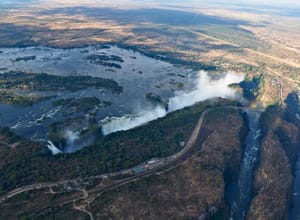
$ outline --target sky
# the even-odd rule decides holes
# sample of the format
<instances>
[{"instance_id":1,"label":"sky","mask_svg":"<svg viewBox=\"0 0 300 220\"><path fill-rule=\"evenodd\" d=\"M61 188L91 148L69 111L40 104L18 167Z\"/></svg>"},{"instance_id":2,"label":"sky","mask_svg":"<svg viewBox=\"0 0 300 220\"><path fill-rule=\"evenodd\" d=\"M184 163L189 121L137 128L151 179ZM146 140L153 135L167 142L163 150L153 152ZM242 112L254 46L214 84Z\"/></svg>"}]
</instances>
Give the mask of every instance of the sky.
<instances>
[{"instance_id":1,"label":"sky","mask_svg":"<svg viewBox=\"0 0 300 220\"><path fill-rule=\"evenodd\" d=\"M277 6L283 6L287 8L296 9L300 9L300 0L180 0L136 0L137 2L139 1L152 2L150 1L165 3L176 3L180 2L181 4L185 2L186 1L187 3L192 2L197 4L206 3L216 3L231 4L240 5L238 4L247 5L263 5L279 7ZM121 1L123 0L118 0Z\"/></svg>"},{"instance_id":2,"label":"sky","mask_svg":"<svg viewBox=\"0 0 300 220\"><path fill-rule=\"evenodd\" d=\"M226 4L227 3L232 4L236 4L236 5L240 4L255 5L261 5L278 6L282 6L296 9L295 6L298 9L300 9L300 0L214 0L211 2L218 2ZM171 1L173 0L169 0ZM209 2L208 0L207 2Z\"/></svg>"},{"instance_id":3,"label":"sky","mask_svg":"<svg viewBox=\"0 0 300 220\"><path fill-rule=\"evenodd\" d=\"M206 5L206 4L210 5L212 4L217 5L222 4L220 5L225 5L229 7L232 5L239 7L247 6L267 9L269 8L282 9L286 9L295 11L299 10L299 17L300 15L300 0L113 0L112 2L108 0L68 0L68 2L72 2L76 3L80 2L91 3L108 3L110 2L114 4L120 4L120 5L129 3L133 2L136 4L142 4L140 5L155 3L161 4L166 5L164 4L178 5L185 6L185 5L189 6ZM27 2L50 2L53 0L0 0L0 8L2 6L14 4L23 4Z\"/></svg>"}]
</instances>

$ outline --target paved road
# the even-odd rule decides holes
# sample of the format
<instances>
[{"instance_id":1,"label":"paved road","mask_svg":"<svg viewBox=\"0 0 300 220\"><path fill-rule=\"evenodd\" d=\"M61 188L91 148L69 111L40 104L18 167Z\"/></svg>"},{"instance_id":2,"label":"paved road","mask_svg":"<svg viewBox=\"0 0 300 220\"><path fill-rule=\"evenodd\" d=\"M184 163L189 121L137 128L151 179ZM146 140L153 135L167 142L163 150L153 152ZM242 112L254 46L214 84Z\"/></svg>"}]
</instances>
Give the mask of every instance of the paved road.
<instances>
[{"instance_id":1,"label":"paved road","mask_svg":"<svg viewBox=\"0 0 300 220\"><path fill-rule=\"evenodd\" d=\"M56 186L67 184L76 182L81 179L77 178L79 179L66 180L54 182L48 182L33 184L25 186L20 187L12 191L11 191L4 195L0 197L0 203L1 203L7 199L11 198L19 194L29 191L36 190L53 187Z\"/></svg>"}]
</instances>

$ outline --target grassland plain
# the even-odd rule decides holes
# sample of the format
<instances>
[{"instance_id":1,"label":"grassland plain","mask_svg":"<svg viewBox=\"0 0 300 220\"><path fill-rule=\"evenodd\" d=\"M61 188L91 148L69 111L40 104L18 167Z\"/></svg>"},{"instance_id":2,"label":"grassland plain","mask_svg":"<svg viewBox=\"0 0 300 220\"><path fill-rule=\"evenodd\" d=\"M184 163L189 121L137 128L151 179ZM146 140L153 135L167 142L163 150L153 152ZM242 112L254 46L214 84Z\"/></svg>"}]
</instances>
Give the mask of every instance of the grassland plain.
<instances>
[{"instance_id":1,"label":"grassland plain","mask_svg":"<svg viewBox=\"0 0 300 220\"><path fill-rule=\"evenodd\" d=\"M270 12L263 14L249 10L236 10L232 7L216 8L211 5L193 3L193 7L180 10L175 6L162 6L155 3L145 3L150 9L141 8L139 4L128 1L120 3L119 7L115 8L107 2L99 1L93 3L84 1L69 1L61 5L57 6L54 1L42 1L33 7L29 2L25 11L23 7L12 10L6 10L1 14L0 33L2 47L14 46L21 46L42 45L65 48L76 47L81 47L86 45L104 43L115 43L135 48L148 54L155 54L156 58L176 61L180 64L186 64L191 67L206 69L213 71L233 70L251 75L264 73L267 84L275 78L284 86L282 93L283 98L299 87L300 56L299 47L299 18L286 16L276 12ZM262 97L262 101L268 104L272 98L268 92L275 89L270 86Z\"/></svg>"}]
</instances>

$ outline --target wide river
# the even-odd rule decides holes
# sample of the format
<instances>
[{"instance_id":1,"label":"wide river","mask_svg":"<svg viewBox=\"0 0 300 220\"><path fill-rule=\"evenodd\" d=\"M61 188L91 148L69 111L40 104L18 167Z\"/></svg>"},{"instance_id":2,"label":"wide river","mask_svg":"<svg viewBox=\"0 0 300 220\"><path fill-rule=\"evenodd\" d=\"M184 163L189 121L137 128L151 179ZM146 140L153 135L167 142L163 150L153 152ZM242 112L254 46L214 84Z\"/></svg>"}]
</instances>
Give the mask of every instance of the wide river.
<instances>
[{"instance_id":1,"label":"wide river","mask_svg":"<svg viewBox=\"0 0 300 220\"><path fill-rule=\"evenodd\" d=\"M63 106L54 106L53 101L69 98L96 97L102 101L109 101L112 105L94 109L100 127L104 123L112 123L106 126L104 133L128 129L159 117L163 117L167 112L159 106L145 98L147 93L152 93L169 103L173 111L205 99L217 96L235 98L235 90L228 88L228 84L239 82L243 79L243 75L221 73L212 79L204 72L195 71L145 56L141 53L109 45L99 45L82 48L62 49L43 47L11 48L0 48L0 74L15 71L38 74L44 73L52 75L65 76L87 76L112 79L123 87L123 92L119 94L103 89L87 88L77 91L36 91L20 90L14 92L23 96L31 95L46 96L53 96L53 98L42 101L31 106L16 106L0 103L0 126L8 126L20 135L33 140L47 141L49 125L70 119L64 112ZM118 64L120 68L113 66L107 66L92 62L87 58L91 56L118 56L121 62L117 59L111 62ZM85 125L81 122L76 126L66 128L66 138L75 139ZM69 146L64 152L72 152L90 143L85 143L78 146ZM71 117L88 115L88 111ZM124 117L127 118L124 123ZM122 121L121 125L118 121Z\"/></svg>"}]
</instances>

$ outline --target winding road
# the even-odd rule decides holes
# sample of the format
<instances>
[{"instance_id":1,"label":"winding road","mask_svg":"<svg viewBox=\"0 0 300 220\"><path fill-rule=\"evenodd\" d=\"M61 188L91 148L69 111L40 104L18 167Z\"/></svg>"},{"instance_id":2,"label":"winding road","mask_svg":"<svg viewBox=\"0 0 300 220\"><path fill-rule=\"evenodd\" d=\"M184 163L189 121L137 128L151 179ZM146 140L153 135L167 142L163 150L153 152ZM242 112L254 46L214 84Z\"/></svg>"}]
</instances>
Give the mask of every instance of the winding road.
<instances>
[{"instance_id":1,"label":"winding road","mask_svg":"<svg viewBox=\"0 0 300 220\"><path fill-rule=\"evenodd\" d=\"M202 123L203 125L204 118L207 113L213 109L210 109L203 111L199 119L193 132L184 148L179 152L167 158L170 158L167 163L162 164L162 165L157 167L150 171L146 171L135 175L131 177L123 179L126 183L134 180L137 178L139 178L150 175L158 171L160 171L160 172L164 170L163 168L170 168L169 166L182 158L193 146L198 136L201 129ZM54 186L65 185L71 183L77 182L81 180L88 179L102 179L104 175L105 176L115 176L122 175L122 171L117 171L119 172L115 172L101 175L86 177L88 178L80 178L60 181L54 182L48 182L38 183L20 187L16 189L11 191L4 195L0 197L0 203L19 194L23 193L28 191L41 189L45 188L49 188ZM117 185L121 184L117 180Z\"/></svg>"},{"instance_id":2,"label":"winding road","mask_svg":"<svg viewBox=\"0 0 300 220\"><path fill-rule=\"evenodd\" d=\"M121 186L140 179L153 175L160 175L165 173L179 166L183 162L193 155L193 151L196 142L198 138L206 116L209 113L217 108L211 108L202 112L202 113L188 141L182 150L166 158L163 158L165 162L160 165L153 168L137 174L133 174L124 178L123 170L116 172L110 173L102 175L92 176L84 178L81 178L51 182L38 183L25 186L15 189L0 197L0 204L6 200L13 197L25 192L42 189L49 188L49 191L53 193L52 187L66 186L87 180L103 179L104 176L110 180L105 184L99 185L90 190L86 190L84 186L78 187L74 190L81 190L83 193L83 195L68 202L73 204L73 209L84 212L90 216L90 219L94 219L92 214L87 210L87 206L95 199L105 192L115 189ZM223 108L227 108L239 110L245 110L248 108L236 107L220 107ZM80 205L75 204L79 201ZM110 177L114 177L114 179L109 179Z\"/></svg>"}]
</instances>

